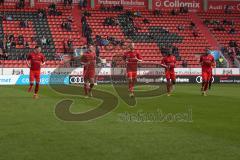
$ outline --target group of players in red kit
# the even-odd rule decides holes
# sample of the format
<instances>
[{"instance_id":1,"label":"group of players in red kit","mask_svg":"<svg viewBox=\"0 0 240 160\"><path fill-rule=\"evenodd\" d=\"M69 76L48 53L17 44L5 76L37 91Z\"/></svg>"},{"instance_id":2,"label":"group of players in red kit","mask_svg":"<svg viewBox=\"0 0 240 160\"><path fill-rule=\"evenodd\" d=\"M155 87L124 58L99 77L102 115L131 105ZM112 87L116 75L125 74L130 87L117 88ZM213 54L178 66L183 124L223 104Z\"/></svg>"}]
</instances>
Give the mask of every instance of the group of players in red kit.
<instances>
[{"instance_id":1,"label":"group of players in red kit","mask_svg":"<svg viewBox=\"0 0 240 160\"><path fill-rule=\"evenodd\" d=\"M84 92L86 97L93 97L92 90L94 86L95 78L96 58L95 53L95 48L92 44L88 46L88 51L83 54L80 59L81 64L85 67L83 68L84 88ZM137 81L137 73L138 63L142 63L143 59L140 53L134 50L134 43L130 43L129 47L129 51L128 51L123 54L123 59L126 65L126 75L128 79L128 83L129 95L130 97L134 97L134 87ZM33 52L27 56L27 63L30 69L30 76L29 80L30 82L30 86L28 92L32 91L34 83L35 82L34 98L38 98L38 94L40 81L40 74L41 66L45 64L45 58L41 51L41 47L36 46ZM201 86L202 95L206 96L212 79L212 69L215 65L214 57L210 53L209 49L206 49L205 54L200 57L200 61L202 68L202 88ZM165 55L160 63L161 67L165 68L165 74L167 82L166 84L167 88L167 96L170 96L174 89L174 86L176 82L176 78L174 69L176 65L176 57L170 52Z\"/></svg>"}]
</instances>

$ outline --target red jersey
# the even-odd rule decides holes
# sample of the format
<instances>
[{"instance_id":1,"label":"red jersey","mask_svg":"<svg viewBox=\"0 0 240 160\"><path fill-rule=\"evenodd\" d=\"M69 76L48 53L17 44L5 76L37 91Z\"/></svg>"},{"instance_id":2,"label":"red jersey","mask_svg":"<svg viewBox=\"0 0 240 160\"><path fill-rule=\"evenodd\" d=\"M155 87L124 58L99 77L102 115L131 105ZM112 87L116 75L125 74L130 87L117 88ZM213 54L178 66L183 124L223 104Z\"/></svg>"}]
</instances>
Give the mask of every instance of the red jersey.
<instances>
[{"instance_id":1,"label":"red jersey","mask_svg":"<svg viewBox=\"0 0 240 160\"><path fill-rule=\"evenodd\" d=\"M84 66L84 70L95 70L96 59L95 54L90 52L85 52L87 53L84 53L81 59L81 62L85 63L83 64Z\"/></svg>"},{"instance_id":2,"label":"red jersey","mask_svg":"<svg viewBox=\"0 0 240 160\"><path fill-rule=\"evenodd\" d=\"M45 62L45 56L41 53L35 53L33 52L28 55L27 60L29 60L31 65L30 70L39 71L40 71L41 67L41 64Z\"/></svg>"},{"instance_id":3,"label":"red jersey","mask_svg":"<svg viewBox=\"0 0 240 160\"><path fill-rule=\"evenodd\" d=\"M207 55L202 55L200 58L200 62L202 66L202 72L212 72L212 68L214 64L214 59L213 55L209 54Z\"/></svg>"},{"instance_id":4,"label":"red jersey","mask_svg":"<svg viewBox=\"0 0 240 160\"><path fill-rule=\"evenodd\" d=\"M175 64L176 66L176 57L172 55L168 56L165 56L162 60L161 64L165 65L168 67L164 69L167 71L169 71L174 72Z\"/></svg>"},{"instance_id":5,"label":"red jersey","mask_svg":"<svg viewBox=\"0 0 240 160\"><path fill-rule=\"evenodd\" d=\"M141 54L135 51L127 51L129 52L125 52L123 56L123 58L126 62L127 66L127 71L137 71L137 64L138 60L142 60Z\"/></svg>"}]
</instances>

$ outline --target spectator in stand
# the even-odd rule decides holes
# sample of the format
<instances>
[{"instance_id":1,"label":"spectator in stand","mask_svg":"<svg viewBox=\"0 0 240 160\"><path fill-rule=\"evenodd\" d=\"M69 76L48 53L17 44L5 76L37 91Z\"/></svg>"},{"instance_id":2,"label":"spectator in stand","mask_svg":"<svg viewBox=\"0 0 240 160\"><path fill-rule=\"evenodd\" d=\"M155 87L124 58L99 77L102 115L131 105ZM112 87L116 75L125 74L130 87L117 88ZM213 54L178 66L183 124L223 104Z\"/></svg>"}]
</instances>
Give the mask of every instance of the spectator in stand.
<instances>
[{"instance_id":1,"label":"spectator in stand","mask_svg":"<svg viewBox=\"0 0 240 160\"><path fill-rule=\"evenodd\" d=\"M96 45L101 46L101 36L97 35L95 37L96 41Z\"/></svg>"},{"instance_id":2,"label":"spectator in stand","mask_svg":"<svg viewBox=\"0 0 240 160\"><path fill-rule=\"evenodd\" d=\"M199 36L199 34L196 28L195 30L194 28L193 33L194 38L200 37Z\"/></svg>"},{"instance_id":3,"label":"spectator in stand","mask_svg":"<svg viewBox=\"0 0 240 160\"><path fill-rule=\"evenodd\" d=\"M7 15L6 18L6 20L11 21L13 20L13 17L11 15Z\"/></svg>"},{"instance_id":4,"label":"spectator in stand","mask_svg":"<svg viewBox=\"0 0 240 160\"><path fill-rule=\"evenodd\" d=\"M183 13L184 13L184 7L180 7L180 11L178 12Z\"/></svg>"},{"instance_id":5,"label":"spectator in stand","mask_svg":"<svg viewBox=\"0 0 240 160\"><path fill-rule=\"evenodd\" d=\"M48 8L49 8L49 15L52 16L53 15L54 16L58 16L62 14L62 13L57 11L56 4L55 3L51 3Z\"/></svg>"},{"instance_id":6,"label":"spectator in stand","mask_svg":"<svg viewBox=\"0 0 240 160\"><path fill-rule=\"evenodd\" d=\"M68 0L69 7L70 6L72 6L73 0Z\"/></svg>"},{"instance_id":7,"label":"spectator in stand","mask_svg":"<svg viewBox=\"0 0 240 160\"><path fill-rule=\"evenodd\" d=\"M21 23L22 22L22 24L20 24L20 27L25 28L29 27L28 26L28 19L26 19L26 20L19 22Z\"/></svg>"},{"instance_id":8,"label":"spectator in stand","mask_svg":"<svg viewBox=\"0 0 240 160\"><path fill-rule=\"evenodd\" d=\"M3 50L4 49L0 48L0 60L2 60L3 56ZM0 64L1 66L1 62Z\"/></svg>"},{"instance_id":9,"label":"spectator in stand","mask_svg":"<svg viewBox=\"0 0 240 160\"><path fill-rule=\"evenodd\" d=\"M137 11L132 14L136 17L141 17L141 12L139 11Z\"/></svg>"},{"instance_id":10,"label":"spectator in stand","mask_svg":"<svg viewBox=\"0 0 240 160\"><path fill-rule=\"evenodd\" d=\"M224 9L224 13L227 14L231 14L232 12L229 5L226 5Z\"/></svg>"},{"instance_id":11,"label":"spectator in stand","mask_svg":"<svg viewBox=\"0 0 240 160\"><path fill-rule=\"evenodd\" d=\"M87 6L87 0L83 0L83 7L86 8Z\"/></svg>"},{"instance_id":12,"label":"spectator in stand","mask_svg":"<svg viewBox=\"0 0 240 160\"><path fill-rule=\"evenodd\" d=\"M11 48L11 42L9 38L6 42L6 46L5 44L6 48L5 46L6 50L7 50Z\"/></svg>"},{"instance_id":13,"label":"spectator in stand","mask_svg":"<svg viewBox=\"0 0 240 160\"><path fill-rule=\"evenodd\" d=\"M42 9L38 9L38 18L45 18L46 14L45 16L45 11Z\"/></svg>"},{"instance_id":14,"label":"spectator in stand","mask_svg":"<svg viewBox=\"0 0 240 160\"><path fill-rule=\"evenodd\" d=\"M86 16L84 14L81 19L82 27L82 36L85 36L85 34L84 34L86 30L87 24Z\"/></svg>"},{"instance_id":15,"label":"spectator in stand","mask_svg":"<svg viewBox=\"0 0 240 160\"><path fill-rule=\"evenodd\" d=\"M64 0L64 6L66 7L68 3L68 0Z\"/></svg>"},{"instance_id":16,"label":"spectator in stand","mask_svg":"<svg viewBox=\"0 0 240 160\"><path fill-rule=\"evenodd\" d=\"M190 29L193 30L197 27L196 26L194 22L192 20L190 23Z\"/></svg>"},{"instance_id":17,"label":"spectator in stand","mask_svg":"<svg viewBox=\"0 0 240 160\"><path fill-rule=\"evenodd\" d=\"M221 55L218 60L218 64L217 62L219 68L222 68L224 65L224 59Z\"/></svg>"},{"instance_id":18,"label":"spectator in stand","mask_svg":"<svg viewBox=\"0 0 240 160\"><path fill-rule=\"evenodd\" d=\"M183 8L183 13L188 13L189 11L188 12L188 8L189 7L185 6Z\"/></svg>"},{"instance_id":19,"label":"spectator in stand","mask_svg":"<svg viewBox=\"0 0 240 160\"><path fill-rule=\"evenodd\" d=\"M107 46L109 44L109 40L104 38L102 38L101 41L101 45L103 46Z\"/></svg>"},{"instance_id":20,"label":"spectator in stand","mask_svg":"<svg viewBox=\"0 0 240 160\"><path fill-rule=\"evenodd\" d=\"M240 47L236 47L235 50L236 48L236 54L237 58L240 58Z\"/></svg>"},{"instance_id":21,"label":"spectator in stand","mask_svg":"<svg viewBox=\"0 0 240 160\"><path fill-rule=\"evenodd\" d=\"M143 21L144 24L149 24L150 23L148 19L144 18Z\"/></svg>"},{"instance_id":22,"label":"spectator in stand","mask_svg":"<svg viewBox=\"0 0 240 160\"><path fill-rule=\"evenodd\" d=\"M228 47L228 55L229 57L232 62L233 63L234 63L236 55L235 48L233 47Z\"/></svg>"},{"instance_id":23,"label":"spectator in stand","mask_svg":"<svg viewBox=\"0 0 240 160\"><path fill-rule=\"evenodd\" d=\"M209 25L210 23L211 22L207 19L202 22L206 25Z\"/></svg>"},{"instance_id":24,"label":"spectator in stand","mask_svg":"<svg viewBox=\"0 0 240 160\"><path fill-rule=\"evenodd\" d=\"M11 47L9 48L14 48L15 50L16 46L16 43L15 38L11 43Z\"/></svg>"},{"instance_id":25,"label":"spectator in stand","mask_svg":"<svg viewBox=\"0 0 240 160\"><path fill-rule=\"evenodd\" d=\"M4 49L4 44L3 40L0 40L0 48L3 49Z\"/></svg>"},{"instance_id":26,"label":"spectator in stand","mask_svg":"<svg viewBox=\"0 0 240 160\"><path fill-rule=\"evenodd\" d=\"M96 57L100 57L100 48L97 44L95 49L96 55Z\"/></svg>"},{"instance_id":27,"label":"spectator in stand","mask_svg":"<svg viewBox=\"0 0 240 160\"><path fill-rule=\"evenodd\" d=\"M22 34L19 34L18 39L18 45L24 45L24 38Z\"/></svg>"},{"instance_id":28,"label":"spectator in stand","mask_svg":"<svg viewBox=\"0 0 240 160\"><path fill-rule=\"evenodd\" d=\"M4 0L0 0L0 6L3 6L4 4Z\"/></svg>"},{"instance_id":29,"label":"spectator in stand","mask_svg":"<svg viewBox=\"0 0 240 160\"><path fill-rule=\"evenodd\" d=\"M17 10L18 9L21 9L25 7L25 0L19 0L19 1L16 5Z\"/></svg>"},{"instance_id":30,"label":"spectator in stand","mask_svg":"<svg viewBox=\"0 0 240 160\"><path fill-rule=\"evenodd\" d=\"M4 49L0 49L0 59L3 60L7 60L8 59L8 55Z\"/></svg>"},{"instance_id":31,"label":"spectator in stand","mask_svg":"<svg viewBox=\"0 0 240 160\"><path fill-rule=\"evenodd\" d=\"M225 27L224 29L223 25L219 25L215 26L213 30L216 31L225 31Z\"/></svg>"},{"instance_id":32,"label":"spectator in stand","mask_svg":"<svg viewBox=\"0 0 240 160\"><path fill-rule=\"evenodd\" d=\"M158 16L163 15L161 11L159 10L154 10L153 13L153 15Z\"/></svg>"},{"instance_id":33,"label":"spectator in stand","mask_svg":"<svg viewBox=\"0 0 240 160\"><path fill-rule=\"evenodd\" d=\"M27 42L25 42L25 45L24 45L26 49L27 49L31 48L29 47L29 43Z\"/></svg>"},{"instance_id":34,"label":"spectator in stand","mask_svg":"<svg viewBox=\"0 0 240 160\"><path fill-rule=\"evenodd\" d=\"M173 10L172 8L171 15L178 15L178 11L174 8Z\"/></svg>"},{"instance_id":35,"label":"spectator in stand","mask_svg":"<svg viewBox=\"0 0 240 160\"><path fill-rule=\"evenodd\" d=\"M229 47L238 47L238 45L236 41L232 40L230 40L229 43Z\"/></svg>"},{"instance_id":36,"label":"spectator in stand","mask_svg":"<svg viewBox=\"0 0 240 160\"><path fill-rule=\"evenodd\" d=\"M71 31L72 29L72 24L71 20L67 19L69 20L62 22L62 26L61 24L62 29L66 29L67 31Z\"/></svg>"},{"instance_id":37,"label":"spectator in stand","mask_svg":"<svg viewBox=\"0 0 240 160\"><path fill-rule=\"evenodd\" d=\"M183 25L178 25L177 27L178 31L184 31L184 29L185 29Z\"/></svg>"},{"instance_id":38,"label":"spectator in stand","mask_svg":"<svg viewBox=\"0 0 240 160\"><path fill-rule=\"evenodd\" d=\"M106 11L106 8L104 4L101 4L100 7L101 12L102 11Z\"/></svg>"},{"instance_id":39,"label":"spectator in stand","mask_svg":"<svg viewBox=\"0 0 240 160\"><path fill-rule=\"evenodd\" d=\"M229 32L229 34L236 34L236 31L234 27L232 27Z\"/></svg>"},{"instance_id":40,"label":"spectator in stand","mask_svg":"<svg viewBox=\"0 0 240 160\"><path fill-rule=\"evenodd\" d=\"M79 0L79 5L81 10L84 6L83 7L84 0ZM102 4L101 5L102 7Z\"/></svg>"},{"instance_id":41,"label":"spectator in stand","mask_svg":"<svg viewBox=\"0 0 240 160\"><path fill-rule=\"evenodd\" d=\"M71 38L71 36L69 40L68 38L67 45L69 49L73 49L73 42Z\"/></svg>"},{"instance_id":42,"label":"spectator in stand","mask_svg":"<svg viewBox=\"0 0 240 160\"><path fill-rule=\"evenodd\" d=\"M178 59L180 59L177 57L180 57L178 48L175 46L174 46L170 49L172 49L172 52L174 56Z\"/></svg>"},{"instance_id":43,"label":"spectator in stand","mask_svg":"<svg viewBox=\"0 0 240 160\"><path fill-rule=\"evenodd\" d=\"M15 39L14 34L10 34L7 38L6 36L7 40L9 39L10 41L14 41L14 37Z\"/></svg>"},{"instance_id":44,"label":"spectator in stand","mask_svg":"<svg viewBox=\"0 0 240 160\"><path fill-rule=\"evenodd\" d=\"M116 60L112 60L111 67L114 68L116 67Z\"/></svg>"},{"instance_id":45,"label":"spectator in stand","mask_svg":"<svg viewBox=\"0 0 240 160\"><path fill-rule=\"evenodd\" d=\"M38 18L43 18L43 13L41 12L38 13Z\"/></svg>"},{"instance_id":46,"label":"spectator in stand","mask_svg":"<svg viewBox=\"0 0 240 160\"><path fill-rule=\"evenodd\" d=\"M188 66L187 60L185 58L182 62L182 66L183 68L187 68Z\"/></svg>"},{"instance_id":47,"label":"spectator in stand","mask_svg":"<svg viewBox=\"0 0 240 160\"><path fill-rule=\"evenodd\" d=\"M47 44L47 40L45 36L43 35L41 39L41 45L46 45Z\"/></svg>"}]
</instances>

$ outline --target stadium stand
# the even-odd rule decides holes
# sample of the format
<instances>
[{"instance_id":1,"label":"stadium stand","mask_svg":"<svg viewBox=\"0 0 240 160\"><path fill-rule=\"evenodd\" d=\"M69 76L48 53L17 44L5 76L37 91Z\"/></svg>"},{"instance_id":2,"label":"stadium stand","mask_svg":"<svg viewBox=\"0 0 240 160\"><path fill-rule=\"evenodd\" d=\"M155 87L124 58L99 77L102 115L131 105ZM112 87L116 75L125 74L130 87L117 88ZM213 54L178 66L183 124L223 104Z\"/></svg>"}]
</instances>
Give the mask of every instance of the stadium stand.
<instances>
[{"instance_id":1,"label":"stadium stand","mask_svg":"<svg viewBox=\"0 0 240 160\"><path fill-rule=\"evenodd\" d=\"M177 67L182 67L183 62L189 67L199 67L199 57L204 51L206 47L215 48L201 27L196 23L191 13L174 13L170 11L162 11L160 14L153 11L141 10L132 12L120 9L115 11L109 11L98 9L88 9L87 12L76 7L70 7L66 8L61 4L57 4L57 13L49 13L52 11L46 6L39 6L35 8L16 9L15 6L1 6L0 31L1 33L0 40L3 45L7 44L6 36L13 35L15 41L21 34L24 40L23 44L16 43L9 49L5 49L5 53L1 53L1 64L5 67L25 67L24 59L29 52L36 44L40 44L47 59L46 67L54 67L63 64L64 55L72 55L74 48L79 48L87 43L95 43L99 45L98 49L100 53L100 57L110 63L114 58L115 64L119 59L115 57L121 55L125 50L124 43L131 41L135 42L136 50L142 53L144 60L151 64L159 62L164 54L169 51L169 49L173 50L178 60ZM225 25L226 32L214 30L214 25L208 24L211 34L215 37L219 44L222 44L224 48L228 47L230 39L239 43L240 38L238 14L224 14L220 17L217 13L198 13L199 17L205 22L214 19L221 22L225 19L231 19L235 23L234 34L229 35L230 25ZM86 33L86 26L80 26L79 23L82 15L86 15L84 16L87 28L90 33ZM27 20L28 26L24 27L19 26ZM226 54L228 60L233 62L232 57ZM236 57L240 56L236 47ZM76 16L73 12L81 14Z\"/></svg>"},{"instance_id":2,"label":"stadium stand","mask_svg":"<svg viewBox=\"0 0 240 160\"><path fill-rule=\"evenodd\" d=\"M178 50L177 57L179 57L177 65L181 67L182 62L184 59L187 60L190 67L198 67L199 63L198 56L203 53L205 47L210 47L208 42L197 26L193 27L191 25L191 19L189 14L170 15L170 12L164 12L161 16L157 16L152 13L154 12L146 11L141 11L141 16L134 16L132 24L128 21L128 17L124 11L112 12L96 10L90 10L91 16L87 17L87 20L92 29L93 33L93 38L100 34L102 38L112 37L118 40L124 40L128 39L136 43L136 49L143 54L144 59L150 62L156 62L160 60L164 51L164 47L169 48L173 48L173 45ZM112 55L118 54L124 51L121 47L117 47L111 50L107 47L102 46L101 49L101 57L111 60ZM104 21L109 17L110 17L118 21L119 25L103 25ZM150 23L144 23L147 19ZM197 34L194 37L194 32ZM123 24L127 22L127 25Z\"/></svg>"},{"instance_id":3,"label":"stadium stand","mask_svg":"<svg viewBox=\"0 0 240 160\"><path fill-rule=\"evenodd\" d=\"M209 29L213 36L214 36L221 46L222 53L223 53L230 63L230 67L236 67L236 63L240 64L239 63L239 60L236 59L240 56L240 49L238 45L239 43L240 45L240 22L239 18L240 14L238 13L229 13L219 12L214 11L216 12L206 12L200 13L198 14L202 21Z\"/></svg>"}]
</instances>

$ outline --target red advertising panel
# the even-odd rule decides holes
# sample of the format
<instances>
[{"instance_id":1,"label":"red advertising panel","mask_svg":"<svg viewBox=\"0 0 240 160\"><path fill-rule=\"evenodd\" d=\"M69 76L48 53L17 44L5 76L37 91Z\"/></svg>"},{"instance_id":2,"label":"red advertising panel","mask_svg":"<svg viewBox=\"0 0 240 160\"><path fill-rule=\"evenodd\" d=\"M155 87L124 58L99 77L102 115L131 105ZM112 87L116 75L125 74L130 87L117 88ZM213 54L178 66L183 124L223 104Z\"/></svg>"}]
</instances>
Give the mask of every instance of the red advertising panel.
<instances>
[{"instance_id":1,"label":"red advertising panel","mask_svg":"<svg viewBox=\"0 0 240 160\"><path fill-rule=\"evenodd\" d=\"M240 1L209 1L208 4L208 10L211 11L224 11L224 10L226 7L227 5L229 8L229 10L231 10L235 12L238 11L240 11Z\"/></svg>"},{"instance_id":2,"label":"red advertising panel","mask_svg":"<svg viewBox=\"0 0 240 160\"><path fill-rule=\"evenodd\" d=\"M153 9L156 10L172 10L174 8L178 8L186 6L188 7L189 11L194 12L202 11L203 7L203 5L202 0L153 0Z\"/></svg>"},{"instance_id":3,"label":"red advertising panel","mask_svg":"<svg viewBox=\"0 0 240 160\"><path fill-rule=\"evenodd\" d=\"M117 5L123 5L125 9L126 8L133 8L140 9L142 8L147 9L148 7L148 0L95 0L95 6L96 8L100 7L101 3L102 4L106 6Z\"/></svg>"},{"instance_id":4,"label":"red advertising panel","mask_svg":"<svg viewBox=\"0 0 240 160\"><path fill-rule=\"evenodd\" d=\"M16 5L17 2L19 2L19 0L4 0L4 4L5 6L12 5ZM27 5L28 7L30 0L25 0L25 5Z\"/></svg>"}]
</instances>

